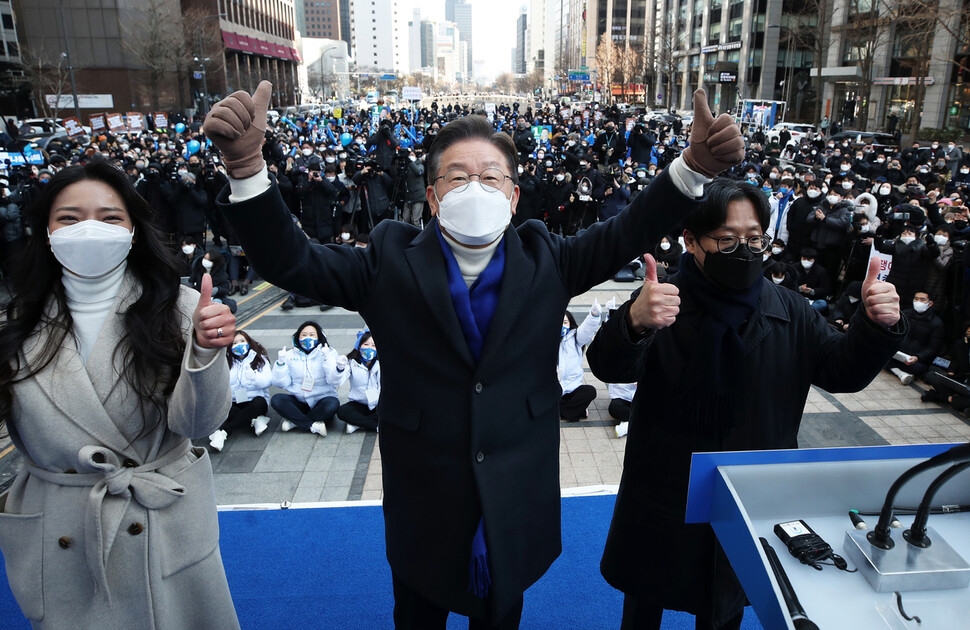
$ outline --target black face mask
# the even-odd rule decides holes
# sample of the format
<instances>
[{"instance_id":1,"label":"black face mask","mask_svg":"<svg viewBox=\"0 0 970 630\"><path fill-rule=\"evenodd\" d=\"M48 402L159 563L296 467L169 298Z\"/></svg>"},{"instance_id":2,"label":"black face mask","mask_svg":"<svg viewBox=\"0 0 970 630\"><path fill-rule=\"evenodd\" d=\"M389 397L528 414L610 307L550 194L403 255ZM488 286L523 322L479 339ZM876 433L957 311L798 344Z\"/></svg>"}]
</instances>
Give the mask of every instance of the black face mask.
<instances>
[{"instance_id":1,"label":"black face mask","mask_svg":"<svg viewBox=\"0 0 970 630\"><path fill-rule=\"evenodd\" d=\"M710 253L703 249L706 254L703 265L703 270L706 276L714 283L721 288L734 291L743 291L751 288L762 276L763 264L762 255L753 253L748 246L739 244L738 248L730 254L725 254L718 251Z\"/></svg>"}]
</instances>

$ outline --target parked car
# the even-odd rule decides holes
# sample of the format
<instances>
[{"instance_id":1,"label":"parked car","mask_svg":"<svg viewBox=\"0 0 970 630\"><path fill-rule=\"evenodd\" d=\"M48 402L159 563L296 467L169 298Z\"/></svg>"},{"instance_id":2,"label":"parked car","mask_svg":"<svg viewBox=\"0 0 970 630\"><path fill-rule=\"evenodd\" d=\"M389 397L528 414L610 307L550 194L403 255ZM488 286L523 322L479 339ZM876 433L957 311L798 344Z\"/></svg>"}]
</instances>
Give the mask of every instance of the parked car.
<instances>
[{"instance_id":1,"label":"parked car","mask_svg":"<svg viewBox=\"0 0 970 630\"><path fill-rule=\"evenodd\" d=\"M897 151L899 147L895 143L893 135L887 133L862 131L844 130L832 135L827 139L839 143L847 139L853 148L857 148L871 144L872 149L877 152L884 152Z\"/></svg>"},{"instance_id":2,"label":"parked car","mask_svg":"<svg viewBox=\"0 0 970 630\"><path fill-rule=\"evenodd\" d=\"M792 135L787 144L793 144L798 145L803 138L811 139L814 135L816 131L814 126L809 124L802 124L786 122L781 122L772 127L766 134L767 142L778 142L782 130L787 130Z\"/></svg>"}]
</instances>

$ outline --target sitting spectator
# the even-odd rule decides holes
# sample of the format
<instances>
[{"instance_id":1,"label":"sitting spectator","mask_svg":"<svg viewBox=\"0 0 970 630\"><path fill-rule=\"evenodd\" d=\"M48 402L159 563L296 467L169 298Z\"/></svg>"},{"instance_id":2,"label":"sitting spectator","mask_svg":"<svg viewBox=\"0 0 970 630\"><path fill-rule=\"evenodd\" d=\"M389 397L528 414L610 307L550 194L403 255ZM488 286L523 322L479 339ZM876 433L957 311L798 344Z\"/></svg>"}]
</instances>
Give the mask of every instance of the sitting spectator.
<instances>
[{"instance_id":1,"label":"sitting spectator","mask_svg":"<svg viewBox=\"0 0 970 630\"><path fill-rule=\"evenodd\" d=\"M827 300L832 291L828 272L825 268L816 263L817 252L811 248L806 248L801 251L800 265L795 268L798 291L810 300L812 307L821 312L825 311L827 307Z\"/></svg>"},{"instance_id":2,"label":"sitting spectator","mask_svg":"<svg viewBox=\"0 0 970 630\"><path fill-rule=\"evenodd\" d=\"M268 389L272 383L272 372L268 356L263 346L243 331L238 331L233 339L233 343L226 351L229 364L229 384L232 395L232 402L227 419L218 430L209 436L210 447L217 451L221 451L229 434L240 427L251 426L258 437L267 429L269 421L267 416L269 396Z\"/></svg>"},{"instance_id":3,"label":"sitting spectator","mask_svg":"<svg viewBox=\"0 0 970 630\"><path fill-rule=\"evenodd\" d=\"M847 330L852 317L860 306L862 283L861 281L853 281L848 284L846 289L831 310L828 319L831 324L837 329L843 332Z\"/></svg>"},{"instance_id":4,"label":"sitting spectator","mask_svg":"<svg viewBox=\"0 0 970 630\"><path fill-rule=\"evenodd\" d=\"M924 291L917 291L914 295L911 308L905 309L903 313L909 323L909 331L901 346L899 353L890 361L889 368L900 380L903 384L908 385L913 381L915 375L925 375L934 360L942 350L944 339L944 330L942 320L938 316L928 293ZM905 359L902 355L908 355Z\"/></svg>"},{"instance_id":5,"label":"sitting spectator","mask_svg":"<svg viewBox=\"0 0 970 630\"><path fill-rule=\"evenodd\" d=\"M665 277L677 273L678 267L680 260L683 255L683 248L677 240L665 235L655 249L654 256L657 262L658 274L659 277Z\"/></svg>"},{"instance_id":6,"label":"sitting spectator","mask_svg":"<svg viewBox=\"0 0 970 630\"><path fill-rule=\"evenodd\" d=\"M601 309L598 301L594 300L590 313L578 327L572 314L567 311L564 316L562 325L558 364L559 381L563 393L560 402L560 416L564 421L574 422L588 417L588 405L597 397L594 386L583 383L583 355L585 348L592 340L601 323L600 315Z\"/></svg>"},{"instance_id":7,"label":"sitting spectator","mask_svg":"<svg viewBox=\"0 0 970 630\"><path fill-rule=\"evenodd\" d=\"M280 349L277 362L273 365L273 385L287 390L288 394L276 394L271 399L271 405L284 418L280 429L286 432L298 427L324 437L327 433L326 423L332 419L339 406L335 384L339 379L337 373L337 353L328 344L322 329L316 322L308 321L299 326L293 336L293 348Z\"/></svg>"},{"instance_id":8,"label":"sitting spectator","mask_svg":"<svg viewBox=\"0 0 970 630\"><path fill-rule=\"evenodd\" d=\"M380 366L377 357L376 345L370 331L359 333L354 349L344 357L340 357L337 362L338 380L334 385L338 387L349 378L350 390L347 403L338 408L337 416L346 423L346 433L353 433L359 428L377 430L379 422L377 407L380 397L381 385Z\"/></svg>"},{"instance_id":9,"label":"sitting spectator","mask_svg":"<svg viewBox=\"0 0 970 630\"><path fill-rule=\"evenodd\" d=\"M235 301L229 297L231 285L227 271L225 258L221 251L211 246L194 264L190 278L191 286L200 291L202 276L207 273L212 276L212 295L213 301L225 304L230 307L231 312L236 313L237 305Z\"/></svg>"},{"instance_id":10,"label":"sitting spectator","mask_svg":"<svg viewBox=\"0 0 970 630\"><path fill-rule=\"evenodd\" d=\"M765 277L777 285L782 286L796 292L799 291L797 283L797 272L789 265L782 262L773 262L765 271Z\"/></svg>"},{"instance_id":11,"label":"sitting spectator","mask_svg":"<svg viewBox=\"0 0 970 630\"><path fill-rule=\"evenodd\" d=\"M922 402L948 403L956 410L966 415L970 409L970 353L970 325L963 334L952 346L948 353L950 363L946 370L944 379L942 373L930 369L923 377L924 381L931 386L921 396Z\"/></svg>"}]
</instances>

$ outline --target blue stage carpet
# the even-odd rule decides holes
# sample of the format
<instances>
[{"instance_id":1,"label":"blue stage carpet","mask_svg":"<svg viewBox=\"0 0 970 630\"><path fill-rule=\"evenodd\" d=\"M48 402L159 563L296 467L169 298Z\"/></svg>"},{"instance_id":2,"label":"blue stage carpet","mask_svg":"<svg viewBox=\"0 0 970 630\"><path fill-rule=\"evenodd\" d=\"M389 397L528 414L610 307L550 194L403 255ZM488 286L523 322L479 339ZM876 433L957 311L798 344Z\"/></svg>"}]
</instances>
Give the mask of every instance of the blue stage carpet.
<instances>
[{"instance_id":1,"label":"blue stage carpet","mask_svg":"<svg viewBox=\"0 0 970 630\"><path fill-rule=\"evenodd\" d=\"M254 630L293 629L380 629L393 627L391 575L384 555L383 524L380 507L345 507L335 508L232 512L220 512L222 554L242 628ZM563 498L563 553L544 577L526 593L521 628L590 629L618 629L623 597L603 580L598 569L615 496ZM4 573L0 573L0 626L3 630L29 628L12 597ZM690 630L694 628L692 615L666 611L662 628ZM761 627L752 609L747 608L742 629L755 630ZM465 618L451 615L448 629L468 627Z\"/></svg>"}]
</instances>

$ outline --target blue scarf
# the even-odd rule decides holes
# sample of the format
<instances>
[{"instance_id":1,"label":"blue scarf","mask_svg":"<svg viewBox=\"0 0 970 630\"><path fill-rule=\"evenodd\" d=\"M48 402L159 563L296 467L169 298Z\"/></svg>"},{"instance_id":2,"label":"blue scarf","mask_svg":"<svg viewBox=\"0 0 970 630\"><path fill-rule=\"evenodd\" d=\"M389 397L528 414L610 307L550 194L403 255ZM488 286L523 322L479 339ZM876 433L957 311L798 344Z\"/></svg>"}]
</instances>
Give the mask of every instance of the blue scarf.
<instances>
[{"instance_id":1,"label":"blue scarf","mask_svg":"<svg viewBox=\"0 0 970 630\"><path fill-rule=\"evenodd\" d=\"M446 272L453 305L467 343L476 362L480 360L486 338L498 303L505 262L505 243L500 243L489 263L470 288L466 284L454 254L436 224L436 232L446 263ZM490 586L487 548L485 539L484 520L482 516L472 540L469 573L469 591L479 598L487 598Z\"/></svg>"}]
</instances>

